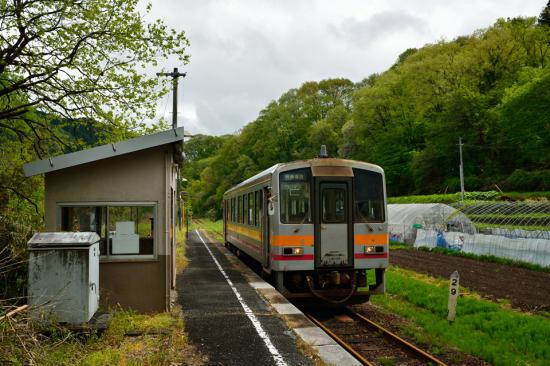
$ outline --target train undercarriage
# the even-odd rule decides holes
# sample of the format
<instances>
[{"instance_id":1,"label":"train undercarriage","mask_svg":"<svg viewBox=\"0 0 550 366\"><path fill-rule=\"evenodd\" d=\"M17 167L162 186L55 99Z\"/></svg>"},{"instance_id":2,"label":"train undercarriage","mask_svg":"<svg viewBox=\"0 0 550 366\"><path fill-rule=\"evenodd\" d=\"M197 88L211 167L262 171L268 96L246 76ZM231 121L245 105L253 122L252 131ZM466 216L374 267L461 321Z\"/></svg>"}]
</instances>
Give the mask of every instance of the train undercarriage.
<instances>
[{"instance_id":1,"label":"train undercarriage","mask_svg":"<svg viewBox=\"0 0 550 366\"><path fill-rule=\"evenodd\" d=\"M351 269L300 271L272 272L271 277L274 286L287 298L299 299L316 298L331 303L340 303L345 304L356 303L360 303L368 301L371 294L379 294L384 293L385 273L383 268L369 270L363 269Z\"/></svg>"}]
</instances>

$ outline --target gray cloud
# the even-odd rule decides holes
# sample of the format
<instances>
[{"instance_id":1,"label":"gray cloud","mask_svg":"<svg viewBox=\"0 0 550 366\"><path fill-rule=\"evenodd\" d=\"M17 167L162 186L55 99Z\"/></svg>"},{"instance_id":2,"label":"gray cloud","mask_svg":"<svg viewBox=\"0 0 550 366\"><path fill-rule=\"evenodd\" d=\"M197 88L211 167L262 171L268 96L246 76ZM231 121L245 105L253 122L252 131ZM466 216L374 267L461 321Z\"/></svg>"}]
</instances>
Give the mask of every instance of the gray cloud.
<instances>
[{"instance_id":1,"label":"gray cloud","mask_svg":"<svg viewBox=\"0 0 550 366\"><path fill-rule=\"evenodd\" d=\"M256 1L234 0L154 0L150 19L161 18L171 27L185 31L191 42L191 62L185 68L171 60L163 66L168 69L178 66L189 73L184 81L183 99L178 107L184 110L179 119L191 133L225 134L234 132L255 119L262 108L290 88L299 87L303 82L343 76L357 82L373 72L381 72L393 64L400 53L411 47L418 47L442 39L451 39L491 25L497 18L522 15L536 16L546 4L546 0L526 0L519 2L512 0L488 0L483 2L471 0L427 0L411 2L395 0L343 0L289 1L272 0ZM159 116L165 110L166 100L159 103Z\"/></svg>"},{"instance_id":2,"label":"gray cloud","mask_svg":"<svg viewBox=\"0 0 550 366\"><path fill-rule=\"evenodd\" d=\"M347 39L358 44L359 46L371 43L384 38L391 34L410 33L416 34L420 36L427 34L429 31L429 25L427 21L403 11L388 11L375 14L369 18L364 20L360 20L352 18L342 21L339 27L332 27L334 34L340 38Z\"/></svg>"}]
</instances>

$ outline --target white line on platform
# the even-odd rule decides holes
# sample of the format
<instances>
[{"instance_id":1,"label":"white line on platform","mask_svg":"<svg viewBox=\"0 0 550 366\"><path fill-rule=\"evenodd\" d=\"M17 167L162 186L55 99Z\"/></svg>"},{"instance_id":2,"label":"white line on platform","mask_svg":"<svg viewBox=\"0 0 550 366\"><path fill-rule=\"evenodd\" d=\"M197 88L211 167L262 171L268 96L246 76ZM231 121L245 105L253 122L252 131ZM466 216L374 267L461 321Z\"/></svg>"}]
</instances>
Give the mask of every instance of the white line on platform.
<instances>
[{"instance_id":1,"label":"white line on platform","mask_svg":"<svg viewBox=\"0 0 550 366\"><path fill-rule=\"evenodd\" d=\"M288 366L277 349L273 344L270 339L268 335L263 328L260 322L248 305L245 302L239 291L237 289L218 261L215 257L212 252L203 239L197 229L196 231L198 236L209 253L210 254L219 270L220 271L234 293L245 312L248 317L252 323L256 331L267 347L275 362L279 366Z\"/></svg>"}]
</instances>

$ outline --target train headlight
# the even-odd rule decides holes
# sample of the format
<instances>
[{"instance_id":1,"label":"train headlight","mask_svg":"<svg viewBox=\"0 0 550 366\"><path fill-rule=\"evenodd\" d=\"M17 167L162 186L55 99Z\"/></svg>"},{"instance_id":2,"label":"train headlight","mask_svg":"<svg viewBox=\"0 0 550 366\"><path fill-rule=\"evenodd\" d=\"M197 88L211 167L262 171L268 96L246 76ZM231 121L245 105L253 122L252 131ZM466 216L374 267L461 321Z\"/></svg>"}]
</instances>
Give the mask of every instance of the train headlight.
<instances>
[{"instance_id":1,"label":"train headlight","mask_svg":"<svg viewBox=\"0 0 550 366\"><path fill-rule=\"evenodd\" d=\"M300 256L304 254L304 248L302 247L288 247L283 249L283 255L289 255Z\"/></svg>"},{"instance_id":2,"label":"train headlight","mask_svg":"<svg viewBox=\"0 0 550 366\"><path fill-rule=\"evenodd\" d=\"M373 245L369 246L365 246L364 249L365 254L383 253L384 251L384 246L376 246Z\"/></svg>"},{"instance_id":3,"label":"train headlight","mask_svg":"<svg viewBox=\"0 0 550 366\"><path fill-rule=\"evenodd\" d=\"M368 254L375 253L376 249L376 247L374 246L365 246L365 253Z\"/></svg>"}]
</instances>

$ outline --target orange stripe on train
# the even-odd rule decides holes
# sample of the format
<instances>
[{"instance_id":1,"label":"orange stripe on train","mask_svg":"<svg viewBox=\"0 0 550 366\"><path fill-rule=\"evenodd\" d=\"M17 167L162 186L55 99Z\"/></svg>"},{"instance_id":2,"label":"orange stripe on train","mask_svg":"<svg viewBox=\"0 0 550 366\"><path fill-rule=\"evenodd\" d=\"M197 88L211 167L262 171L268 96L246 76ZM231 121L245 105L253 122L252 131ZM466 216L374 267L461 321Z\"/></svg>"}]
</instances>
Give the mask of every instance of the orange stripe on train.
<instances>
[{"instance_id":1,"label":"orange stripe on train","mask_svg":"<svg viewBox=\"0 0 550 366\"><path fill-rule=\"evenodd\" d=\"M313 246L314 242L314 235L307 235L303 236L297 235L276 235L272 237L272 246Z\"/></svg>"},{"instance_id":2,"label":"orange stripe on train","mask_svg":"<svg viewBox=\"0 0 550 366\"><path fill-rule=\"evenodd\" d=\"M389 238L387 233L385 234L358 234L354 235L354 244L357 245L373 245L371 244L383 245L388 244Z\"/></svg>"},{"instance_id":3,"label":"orange stripe on train","mask_svg":"<svg viewBox=\"0 0 550 366\"><path fill-rule=\"evenodd\" d=\"M314 235L275 235L270 237L272 246L277 246L281 247L288 246L314 246ZM388 234L356 234L354 237L354 245L387 245L389 240ZM256 240L261 241L261 232L244 228L228 225L229 230L245 235Z\"/></svg>"}]
</instances>

